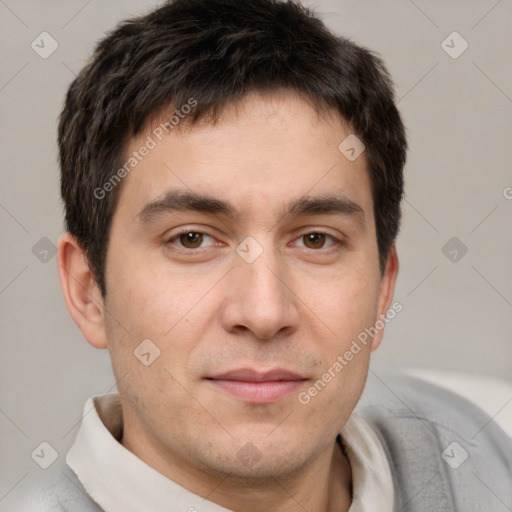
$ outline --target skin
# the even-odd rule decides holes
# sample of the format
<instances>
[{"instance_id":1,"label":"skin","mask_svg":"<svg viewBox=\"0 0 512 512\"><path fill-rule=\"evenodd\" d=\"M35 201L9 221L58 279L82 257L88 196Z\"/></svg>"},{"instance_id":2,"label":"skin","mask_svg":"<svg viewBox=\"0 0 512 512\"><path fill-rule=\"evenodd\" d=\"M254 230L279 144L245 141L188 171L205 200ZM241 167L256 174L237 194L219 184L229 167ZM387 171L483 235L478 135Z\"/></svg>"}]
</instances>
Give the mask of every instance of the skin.
<instances>
[{"instance_id":1,"label":"skin","mask_svg":"<svg viewBox=\"0 0 512 512\"><path fill-rule=\"evenodd\" d=\"M346 352L359 333L371 325L390 308L398 267L395 248L391 248L384 273L380 273L371 190L364 154L351 163L337 148L352 131L334 112L318 115L308 103L289 91L248 95L239 105L227 107L215 127L207 121L171 132L125 177L111 228L106 267L106 296L103 300L79 246L68 232L59 241L59 270L64 295L71 315L91 346L109 349L123 409L124 429L122 444L150 466L191 491L234 511L242 511L348 510L351 500L351 466L334 440L360 398L366 380L371 352L381 343L382 331L365 347L306 405L299 402L298 393L306 391ZM295 372L303 378L295 390L270 403L252 403L234 396L205 378L235 368L251 368L262 372L279 367ZM207 194L228 202L240 213L234 218L196 211L162 212L143 223L138 215L148 203L160 199L170 188ZM360 207L365 215L335 212L291 217L281 215L287 203L306 194L314 197L334 193L347 198ZM150 339L160 349L160 356L146 367L133 354L143 339ZM254 262L246 263L235 249L249 235L264 249ZM130 141L125 154L137 150L151 133L152 123L145 132ZM181 228L208 235L194 243L175 236ZM339 246L329 237L311 241L305 234L324 232L343 241ZM253 462L239 455L243 447L255 455Z\"/></svg>"}]
</instances>

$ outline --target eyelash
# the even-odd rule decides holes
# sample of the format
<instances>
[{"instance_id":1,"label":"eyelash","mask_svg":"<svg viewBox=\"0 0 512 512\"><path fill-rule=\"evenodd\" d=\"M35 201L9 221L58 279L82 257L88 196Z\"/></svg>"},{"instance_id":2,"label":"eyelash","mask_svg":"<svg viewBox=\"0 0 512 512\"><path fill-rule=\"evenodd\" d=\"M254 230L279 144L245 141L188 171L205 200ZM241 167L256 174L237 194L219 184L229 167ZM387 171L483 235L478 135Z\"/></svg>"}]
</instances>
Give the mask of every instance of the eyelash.
<instances>
[{"instance_id":1,"label":"eyelash","mask_svg":"<svg viewBox=\"0 0 512 512\"><path fill-rule=\"evenodd\" d=\"M315 234L324 235L328 238L332 240L332 245L328 247L339 247L344 245L344 241L337 238L331 234L321 230L313 230L306 232L302 233L296 240L300 239L310 234ZM194 229L184 229L165 241L165 245L174 245L173 242L183 235L190 233L205 235L213 239L216 238L205 232L193 230ZM189 253L197 253L207 249L208 247L191 249L178 246L178 250ZM311 251L318 252L322 251L323 247L319 249L310 249Z\"/></svg>"}]
</instances>

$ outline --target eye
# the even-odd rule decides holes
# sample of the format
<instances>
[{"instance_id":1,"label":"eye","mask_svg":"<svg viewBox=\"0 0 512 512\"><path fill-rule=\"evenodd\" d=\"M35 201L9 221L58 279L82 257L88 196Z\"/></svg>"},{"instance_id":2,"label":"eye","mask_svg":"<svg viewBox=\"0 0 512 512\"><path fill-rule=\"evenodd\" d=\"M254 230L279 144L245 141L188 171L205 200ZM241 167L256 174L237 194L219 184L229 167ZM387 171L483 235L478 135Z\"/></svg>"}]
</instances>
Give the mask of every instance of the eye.
<instances>
[{"instance_id":1,"label":"eye","mask_svg":"<svg viewBox=\"0 0 512 512\"><path fill-rule=\"evenodd\" d=\"M203 249L209 246L215 245L215 238L208 234L200 231L194 231L195 230L184 230L174 235L166 241L167 244L175 246L179 249L191 251L198 249ZM297 240L304 242L298 245L305 248L315 250L325 249L331 247L342 245L342 241L330 234L320 231L314 231L302 234ZM210 239L210 244L205 243Z\"/></svg>"},{"instance_id":2,"label":"eye","mask_svg":"<svg viewBox=\"0 0 512 512\"><path fill-rule=\"evenodd\" d=\"M187 230L175 235L167 241L168 244L175 245L183 249L195 249L204 248L200 245L207 239L215 240L209 235L205 233L196 231ZM175 242L179 242L177 245Z\"/></svg>"},{"instance_id":3,"label":"eye","mask_svg":"<svg viewBox=\"0 0 512 512\"><path fill-rule=\"evenodd\" d=\"M325 248L325 244L327 240L331 240L331 244L326 247L330 247L341 244L341 241L336 238L330 234L318 231L314 231L301 235L297 240L303 240L305 248L314 249L321 249Z\"/></svg>"}]
</instances>

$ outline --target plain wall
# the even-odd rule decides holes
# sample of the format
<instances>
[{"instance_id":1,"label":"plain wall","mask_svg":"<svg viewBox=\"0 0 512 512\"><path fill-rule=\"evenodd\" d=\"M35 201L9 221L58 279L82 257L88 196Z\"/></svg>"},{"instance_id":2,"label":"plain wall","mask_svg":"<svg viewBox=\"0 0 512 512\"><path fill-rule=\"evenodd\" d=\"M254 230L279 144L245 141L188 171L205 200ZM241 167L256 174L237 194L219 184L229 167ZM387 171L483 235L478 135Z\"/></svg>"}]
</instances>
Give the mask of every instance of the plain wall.
<instances>
[{"instance_id":1,"label":"plain wall","mask_svg":"<svg viewBox=\"0 0 512 512\"><path fill-rule=\"evenodd\" d=\"M381 54L397 85L398 102L408 131L410 148L406 172L406 197L398 246L401 266L395 298L404 308L388 326L382 345L373 355L372 366L374 373L385 367L417 367L477 373L512 380L512 168L512 52L512 2L489 0L441 1L320 0L312 3L331 29ZM56 244L63 226L56 144L56 125L67 86L86 62L96 41L121 19L145 12L159 2L138 0L66 1L6 0L0 3L0 45L2 57L0 83L0 128L2 137L0 207L2 262L0 273L1 340L0 411L0 511L14 510L26 487L42 478L42 471L29 456L42 440L51 443L62 461L77 431L84 402L89 396L116 390L107 352L91 349L69 317L61 293L51 243ZM43 60L31 47L31 42L43 31L49 32L60 46L51 56ZM469 43L467 50L455 60L440 45L455 30ZM447 39L452 52L461 48L461 39ZM49 250L47 262L40 261L33 251Z\"/></svg>"}]
</instances>

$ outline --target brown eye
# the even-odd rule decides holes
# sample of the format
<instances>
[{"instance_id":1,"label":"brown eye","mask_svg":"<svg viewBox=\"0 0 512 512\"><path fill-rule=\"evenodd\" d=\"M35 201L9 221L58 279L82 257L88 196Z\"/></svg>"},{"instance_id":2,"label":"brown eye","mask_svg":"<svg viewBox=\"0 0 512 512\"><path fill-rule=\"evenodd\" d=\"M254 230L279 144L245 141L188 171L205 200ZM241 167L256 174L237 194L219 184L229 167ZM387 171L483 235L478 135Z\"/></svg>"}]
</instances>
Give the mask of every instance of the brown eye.
<instances>
[{"instance_id":1,"label":"brown eye","mask_svg":"<svg viewBox=\"0 0 512 512\"><path fill-rule=\"evenodd\" d=\"M302 236L303 240L304 240L305 246L311 249L317 249L322 248L325 243L326 239L326 235L323 233L309 233Z\"/></svg>"},{"instance_id":2,"label":"brown eye","mask_svg":"<svg viewBox=\"0 0 512 512\"><path fill-rule=\"evenodd\" d=\"M197 256L201 255L214 247L219 247L223 244L219 244L215 237L202 231L195 231L188 229L183 229L165 241L167 249L177 254L192 256Z\"/></svg>"},{"instance_id":3,"label":"brown eye","mask_svg":"<svg viewBox=\"0 0 512 512\"><path fill-rule=\"evenodd\" d=\"M193 249L200 247L203 241L203 234L198 232L186 232L188 233L183 233L178 236L181 245L186 248Z\"/></svg>"}]
</instances>

